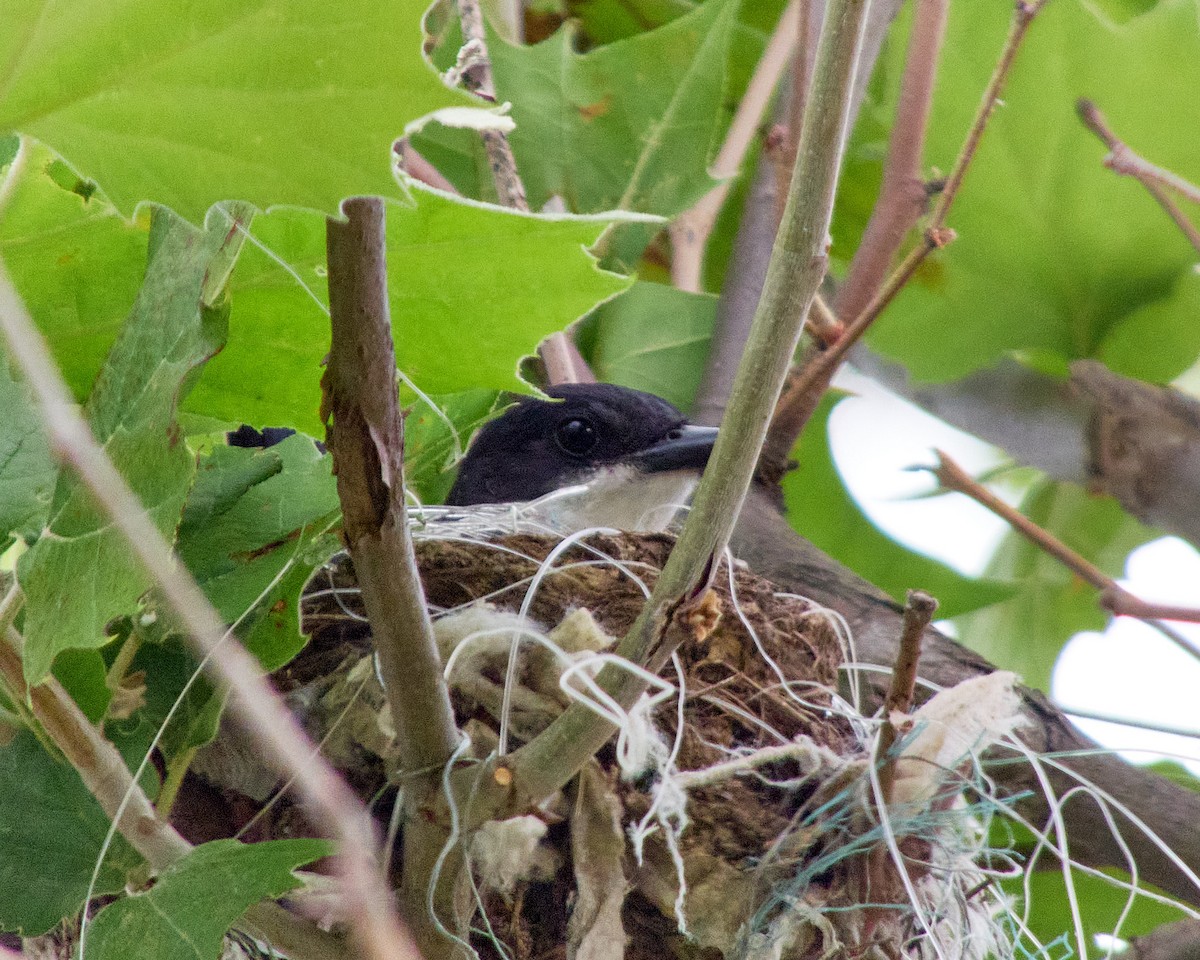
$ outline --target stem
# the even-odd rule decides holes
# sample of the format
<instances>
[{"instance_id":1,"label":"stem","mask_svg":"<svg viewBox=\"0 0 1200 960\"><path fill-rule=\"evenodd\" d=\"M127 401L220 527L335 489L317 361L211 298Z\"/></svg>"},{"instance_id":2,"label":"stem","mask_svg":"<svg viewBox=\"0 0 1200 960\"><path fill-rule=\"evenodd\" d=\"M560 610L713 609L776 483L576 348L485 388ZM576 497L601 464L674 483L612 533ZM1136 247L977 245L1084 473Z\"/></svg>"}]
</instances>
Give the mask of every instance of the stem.
<instances>
[{"instance_id":1,"label":"stem","mask_svg":"<svg viewBox=\"0 0 1200 960\"><path fill-rule=\"evenodd\" d=\"M671 274L676 288L693 292L701 292L704 251L719 212L728 194L733 178L738 172L773 94L795 50L799 34L800 0L791 0L782 13L757 65L737 109L726 137L710 169L711 177L725 181L715 187L691 208L677 217L670 227L672 251Z\"/></svg>"},{"instance_id":2,"label":"stem","mask_svg":"<svg viewBox=\"0 0 1200 960\"><path fill-rule=\"evenodd\" d=\"M1184 234L1195 249L1200 252L1200 231L1182 212L1164 188L1174 189L1193 202L1200 203L1200 189L1167 170L1150 163L1134 152L1116 136L1108 126L1103 114L1093 102L1087 99L1079 99L1077 103L1077 111L1084 125L1098 137L1111 151L1104 164L1117 173L1132 176L1142 184Z\"/></svg>"},{"instance_id":3,"label":"stem","mask_svg":"<svg viewBox=\"0 0 1200 960\"><path fill-rule=\"evenodd\" d=\"M0 326L7 340L10 354L38 399L45 427L56 455L77 474L95 501L127 539L132 552L179 617L188 636L219 688L229 688L231 713L262 751L265 762L285 779L295 777L299 792L314 820L342 843L337 864L345 880L347 914L363 954L380 960L412 957L416 952L387 899L375 863L375 834L371 818L343 780L319 755L316 748L264 678L257 660L227 634L222 620L190 575L178 565L168 544L145 512L139 501L93 437L35 325L0 264Z\"/></svg>"},{"instance_id":4,"label":"stem","mask_svg":"<svg viewBox=\"0 0 1200 960\"><path fill-rule=\"evenodd\" d=\"M1060 562L1085 582L1101 591L1101 605L1117 615L1127 615L1148 623L1194 658L1200 659L1200 652L1179 634L1156 620L1167 619L1200 622L1200 609L1152 603L1144 601L1125 590L1117 582L1064 543L1010 506L979 483L942 451L936 451L940 463L931 470L942 487L968 496L1001 518L1038 548Z\"/></svg>"},{"instance_id":5,"label":"stem","mask_svg":"<svg viewBox=\"0 0 1200 960\"><path fill-rule=\"evenodd\" d=\"M935 228L943 225L976 152L991 116L1002 94L1017 53L1033 20L1048 0L1017 0L1009 33L999 60L981 100L979 109L931 216L930 226Z\"/></svg>"},{"instance_id":6,"label":"stem","mask_svg":"<svg viewBox=\"0 0 1200 960\"><path fill-rule=\"evenodd\" d=\"M819 355L791 379L780 402L763 455L763 472L766 477L781 477L788 454L801 434L849 347L861 336L906 283L930 252L952 240L955 236L944 224L1000 96L1020 46L1033 19L1047 0L1017 0L1012 24L998 63L983 95L979 109L927 225L923 240L893 271L867 307L847 325L846 345ZM839 308L838 315L845 318L847 314ZM911 152L913 145L907 144L904 149Z\"/></svg>"},{"instance_id":7,"label":"stem","mask_svg":"<svg viewBox=\"0 0 1200 960\"><path fill-rule=\"evenodd\" d=\"M171 811L185 776L197 752L197 747L190 747L173 756L167 764L166 776L160 788L155 804L159 814L164 820L169 820Z\"/></svg>"},{"instance_id":8,"label":"stem","mask_svg":"<svg viewBox=\"0 0 1200 960\"><path fill-rule=\"evenodd\" d=\"M404 491L403 418L398 401L395 353L389 316L385 252L385 209L381 198L353 198L342 203L346 221L327 220L327 238L332 344L323 384L327 444L332 452L346 538L378 655L383 683L396 724L407 797L404 886L407 915L423 955L430 960L446 954L451 942L439 934L424 902L429 873L410 869L410 851L446 841L444 833L421 817L416 807L425 793L438 790L442 770L460 742L410 537ZM418 841L416 832L435 830L436 838Z\"/></svg>"},{"instance_id":9,"label":"stem","mask_svg":"<svg viewBox=\"0 0 1200 960\"><path fill-rule=\"evenodd\" d=\"M710 463L700 484L686 524L646 606L617 649L618 655L636 663L665 659L687 630L671 629L677 615L701 599L723 553L749 487L768 423L812 299L826 271L829 225L835 188L849 123L850 107L868 0L831 0L826 14L800 150L792 178L784 219L772 253L767 280L735 380L729 406ZM551 794L567 781L612 735L612 724L575 704L536 739L482 775L471 818L498 807L519 811ZM600 673L599 683L622 704L628 707L644 689L644 682L611 666Z\"/></svg>"},{"instance_id":10,"label":"stem","mask_svg":"<svg viewBox=\"0 0 1200 960\"><path fill-rule=\"evenodd\" d=\"M921 165L939 57L947 20L948 0L917 0L897 109L891 133L880 193L846 279L837 292L834 309L839 316L856 317L875 297L905 237L926 210L928 198Z\"/></svg>"},{"instance_id":11,"label":"stem","mask_svg":"<svg viewBox=\"0 0 1200 960\"><path fill-rule=\"evenodd\" d=\"M495 101L494 81L486 43L486 34L482 12L477 0L456 0L464 41L462 54L469 58L470 66L462 72L465 87L487 99ZM506 135L499 130L482 130L481 136L500 203L504 206L524 211L529 209L524 186L518 172L514 156Z\"/></svg>"}]
</instances>

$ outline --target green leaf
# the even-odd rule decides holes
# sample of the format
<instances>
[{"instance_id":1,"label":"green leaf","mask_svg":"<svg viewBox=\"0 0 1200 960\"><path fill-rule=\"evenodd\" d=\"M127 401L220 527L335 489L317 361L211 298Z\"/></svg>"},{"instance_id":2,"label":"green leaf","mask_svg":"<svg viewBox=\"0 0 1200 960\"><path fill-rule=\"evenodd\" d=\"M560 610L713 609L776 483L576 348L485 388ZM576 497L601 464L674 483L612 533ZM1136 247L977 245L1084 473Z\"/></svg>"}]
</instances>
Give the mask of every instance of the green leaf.
<instances>
[{"instance_id":1,"label":"green leaf","mask_svg":"<svg viewBox=\"0 0 1200 960\"><path fill-rule=\"evenodd\" d=\"M178 529L177 552L226 622L238 625L238 634L269 672L290 660L305 643L299 629L299 592L313 570L337 550L338 542L329 532L341 514L329 456L318 451L311 439L297 434L266 450L219 446L202 459Z\"/></svg>"},{"instance_id":2,"label":"green leaf","mask_svg":"<svg viewBox=\"0 0 1200 960\"><path fill-rule=\"evenodd\" d=\"M454 469L475 430L507 405L500 392L492 390L473 390L456 394L431 397L439 413L423 400L414 404L405 417L405 479L407 487L423 504L437 504L443 502L454 480Z\"/></svg>"},{"instance_id":3,"label":"green leaf","mask_svg":"<svg viewBox=\"0 0 1200 960\"><path fill-rule=\"evenodd\" d=\"M835 466L828 442L828 417L841 397L825 398L814 415L793 454L800 466L786 475L782 483L788 516L793 527L817 546L903 603L908 589L922 589L939 600L939 618L946 618L999 602L1012 593L1012 587L998 579L972 579L961 574L946 565L903 546L889 538L871 523L847 492Z\"/></svg>"},{"instance_id":4,"label":"green leaf","mask_svg":"<svg viewBox=\"0 0 1200 960\"><path fill-rule=\"evenodd\" d=\"M66 916L73 915L83 903L110 820L84 786L77 772L63 760L50 757L30 731L22 731L0 749L0 791L4 798L4 814L0 819L0 928L33 936L46 932ZM94 894L118 893L123 887L128 873L141 865L141 859L121 836L116 834L98 873Z\"/></svg>"},{"instance_id":5,"label":"green leaf","mask_svg":"<svg viewBox=\"0 0 1200 960\"><path fill-rule=\"evenodd\" d=\"M987 573L1018 583L1020 588L1006 601L958 620L961 641L1000 667L1018 672L1026 684L1048 692L1054 664L1063 646L1077 632L1103 629L1110 616L1099 608L1097 591L1016 533L1008 533L990 563ZM1112 499L1096 497L1075 486L1044 481L1032 488L1019 510L1111 576L1121 576L1129 552L1158 535L1133 519Z\"/></svg>"},{"instance_id":6,"label":"green leaf","mask_svg":"<svg viewBox=\"0 0 1200 960\"><path fill-rule=\"evenodd\" d=\"M1155 901L1144 895L1136 896L1121 926L1117 928L1130 896L1128 891L1103 880L1072 869L1072 882L1075 889L1086 943L1086 953L1079 953L1065 880L1060 870L1048 868L1032 873L1027 890L1020 879L1002 881L1005 890L1010 896L1023 898L1028 908L1027 922L1029 931L1046 945L1056 941L1069 943L1077 948L1072 953L1051 951L1050 956L1104 957L1104 949L1097 950L1095 935L1116 935L1125 940L1147 934L1163 924L1183 919L1187 915L1181 909ZM1128 883L1130 877L1122 871L1105 870L1109 874ZM1144 879L1138 879L1139 888L1154 890ZM1017 956L1036 955L1018 952Z\"/></svg>"},{"instance_id":7,"label":"green leaf","mask_svg":"<svg viewBox=\"0 0 1200 960\"><path fill-rule=\"evenodd\" d=\"M1076 118L1076 98L1095 99L1120 137L1145 156L1195 182L1200 176L1200 159L1191 125L1180 121L1180 109L1200 87L1200 37L1195 0L1169 0L1117 27L1087 2L1068 0L1044 5L1019 53L1001 108L994 115L948 222L960 236L908 286L871 337L875 348L906 363L914 377L950 380L994 361L1008 350L1044 350L1067 360L1101 355L1118 368L1129 351L1142 352L1157 340L1188 344L1189 354L1154 350L1153 373L1162 380L1187 368L1195 357L1196 335L1179 331L1194 326L1195 278L1181 282L1195 261L1195 252L1147 192L1133 180L1116 176L1101 164L1106 149ZM1003 41L1011 6L955 6L950 15L926 153L927 164L948 171L960 146ZM1129 322L1138 336L1113 334Z\"/></svg>"},{"instance_id":8,"label":"green leaf","mask_svg":"<svg viewBox=\"0 0 1200 960\"><path fill-rule=\"evenodd\" d=\"M230 839L204 843L162 873L150 891L122 899L103 909L94 919L88 935L86 960L126 960L131 956L170 960L212 960L220 955L223 935L248 907L265 898L277 897L301 885L292 870L332 852L327 841L301 839L272 841L249 845Z\"/></svg>"},{"instance_id":9,"label":"green leaf","mask_svg":"<svg viewBox=\"0 0 1200 960\"><path fill-rule=\"evenodd\" d=\"M391 310L399 368L422 392L438 394L477 388L528 390L517 374L518 361L549 333L559 330L629 284L627 280L599 270L584 248L593 244L609 219L519 214L414 189L415 207L388 204L386 238ZM210 365L188 402L189 409L260 425L291 426L318 436L324 429L318 417L320 364L329 347L325 270L325 220L318 215L298 210L278 210L256 218L252 234L287 267L258 249L247 249L233 278L234 318L229 345ZM269 357L271 376L262 376L264 357Z\"/></svg>"},{"instance_id":10,"label":"green leaf","mask_svg":"<svg viewBox=\"0 0 1200 960\"><path fill-rule=\"evenodd\" d=\"M58 470L51 457L47 440L27 386L12 379L6 355L0 350L0 410L5 411L0 421L0 554L8 547L12 534L29 539L41 528L47 513Z\"/></svg>"},{"instance_id":11,"label":"green leaf","mask_svg":"<svg viewBox=\"0 0 1200 960\"><path fill-rule=\"evenodd\" d=\"M143 199L164 203L197 224L214 202L234 197L261 206L296 203L334 214L342 197L360 194L392 194L391 147L407 122L446 106L469 104L467 95L448 90L421 57L421 19L428 0L358 0L316 5L300 0L213 0L200 4L163 4L154 0L77 0L49 5L40 0L16 0L7 7L0 48L0 129L27 132L58 150L100 184L126 215Z\"/></svg>"},{"instance_id":12,"label":"green leaf","mask_svg":"<svg viewBox=\"0 0 1200 960\"><path fill-rule=\"evenodd\" d=\"M716 183L706 172L713 140L720 127L727 53L737 6L732 0L713 0L662 27L579 55L574 52L575 29L568 25L540 45L516 48L496 38L490 44L496 85L512 102L516 128L509 137L532 204L539 207L555 194L563 198L571 210L584 211L630 209L670 216L688 208Z\"/></svg>"},{"instance_id":13,"label":"green leaf","mask_svg":"<svg viewBox=\"0 0 1200 960\"><path fill-rule=\"evenodd\" d=\"M222 346L227 319L224 309L204 305L204 291L215 279L226 275L241 243L240 235L220 225L201 233L164 210L155 217L147 276L132 313L110 352L86 408L94 435L126 478L160 531L172 535L196 466L173 422L175 407L195 369ZM130 612L149 583L124 539L73 475L60 476L46 527L36 543L18 561L18 576L26 595L24 668L30 684L41 681L56 655L65 649L98 647L106 644L105 625L113 616Z\"/></svg>"},{"instance_id":14,"label":"green leaf","mask_svg":"<svg viewBox=\"0 0 1200 960\"><path fill-rule=\"evenodd\" d=\"M705 294L693 294L660 284L639 282L621 295L600 306L586 322L587 332L585 354L598 379L655 393L686 411L692 404L707 357L717 308L717 297Z\"/></svg>"},{"instance_id":15,"label":"green leaf","mask_svg":"<svg viewBox=\"0 0 1200 960\"><path fill-rule=\"evenodd\" d=\"M145 273L148 217L128 223L104 197L94 194L88 200L58 183L54 172L62 164L48 148L25 139L0 190L7 197L0 205L0 255L29 311L47 338L63 373L78 399L86 399L103 361L136 298Z\"/></svg>"}]
</instances>

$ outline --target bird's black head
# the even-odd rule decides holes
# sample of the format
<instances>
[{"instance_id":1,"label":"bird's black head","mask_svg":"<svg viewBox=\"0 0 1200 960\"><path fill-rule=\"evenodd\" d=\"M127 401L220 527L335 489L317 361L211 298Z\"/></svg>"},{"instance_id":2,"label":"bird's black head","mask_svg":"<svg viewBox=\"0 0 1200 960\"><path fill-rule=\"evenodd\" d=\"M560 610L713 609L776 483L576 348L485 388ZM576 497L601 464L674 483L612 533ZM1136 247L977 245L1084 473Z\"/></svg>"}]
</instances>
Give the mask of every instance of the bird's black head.
<instances>
[{"instance_id":1,"label":"bird's black head","mask_svg":"<svg viewBox=\"0 0 1200 960\"><path fill-rule=\"evenodd\" d=\"M453 505L530 501L568 485L587 482L606 470L627 468L638 474L685 470L700 471L707 461L716 433L715 429L690 426L676 407L649 393L607 384L570 384L548 389L551 400L525 398L480 431L462 462L459 474L446 502Z\"/></svg>"}]
</instances>

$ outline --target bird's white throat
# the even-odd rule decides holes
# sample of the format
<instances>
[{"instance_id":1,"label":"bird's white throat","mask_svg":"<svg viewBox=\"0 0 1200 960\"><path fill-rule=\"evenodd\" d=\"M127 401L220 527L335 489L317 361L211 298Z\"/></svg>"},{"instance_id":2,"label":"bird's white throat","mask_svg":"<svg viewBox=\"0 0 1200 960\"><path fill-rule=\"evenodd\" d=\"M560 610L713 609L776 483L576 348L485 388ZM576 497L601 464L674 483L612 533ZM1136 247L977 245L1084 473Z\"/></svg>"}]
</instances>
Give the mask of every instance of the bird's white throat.
<instances>
[{"instance_id":1,"label":"bird's white throat","mask_svg":"<svg viewBox=\"0 0 1200 960\"><path fill-rule=\"evenodd\" d=\"M565 535L594 527L603 527L632 532L657 532L667 530L680 510L686 507L699 479L695 470L687 470L647 473L630 466L604 467L587 483L563 488L534 501L530 506L535 518Z\"/></svg>"}]
</instances>

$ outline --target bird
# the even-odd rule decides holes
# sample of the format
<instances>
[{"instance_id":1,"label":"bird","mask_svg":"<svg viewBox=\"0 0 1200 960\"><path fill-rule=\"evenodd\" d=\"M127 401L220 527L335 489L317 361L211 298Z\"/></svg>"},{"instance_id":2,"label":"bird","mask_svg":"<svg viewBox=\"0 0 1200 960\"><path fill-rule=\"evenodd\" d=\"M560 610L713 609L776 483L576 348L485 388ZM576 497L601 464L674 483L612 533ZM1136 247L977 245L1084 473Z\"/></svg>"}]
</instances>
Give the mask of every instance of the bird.
<instances>
[{"instance_id":1,"label":"bird","mask_svg":"<svg viewBox=\"0 0 1200 960\"><path fill-rule=\"evenodd\" d=\"M584 383L555 385L546 390L547 399L526 396L475 434L445 503L450 506L536 502L538 518L561 534L597 527L640 532L665 530L690 497L716 441L717 428L692 425L675 406L654 394L613 384Z\"/></svg>"}]
</instances>

